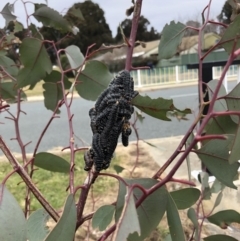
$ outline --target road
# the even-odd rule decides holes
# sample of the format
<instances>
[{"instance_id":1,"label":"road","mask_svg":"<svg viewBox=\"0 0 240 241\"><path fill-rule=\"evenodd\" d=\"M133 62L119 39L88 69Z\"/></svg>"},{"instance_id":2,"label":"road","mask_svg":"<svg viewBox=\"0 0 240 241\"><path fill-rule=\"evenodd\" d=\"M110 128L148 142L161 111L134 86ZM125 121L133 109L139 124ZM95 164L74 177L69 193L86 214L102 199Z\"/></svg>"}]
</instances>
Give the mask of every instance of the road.
<instances>
[{"instance_id":1,"label":"road","mask_svg":"<svg viewBox=\"0 0 240 241\"><path fill-rule=\"evenodd\" d=\"M194 119L194 113L196 113L198 108L198 94L197 86L189 86L187 87L171 88L140 93L143 95L148 95L153 98L163 97L164 98L172 98L176 107L180 109L189 108L193 111L193 114L188 115L188 121L179 121L174 118L172 121L162 121L146 115L143 124L139 123L137 124L140 138L144 139L148 139L182 135L185 133ZM27 115L21 114L20 125L21 135L24 143L32 142L27 147L27 152L33 152L34 148L41 133L52 115L52 112L46 109L42 101L36 101L34 102L26 102L22 103L22 109ZM75 142L77 146L83 146L83 141L86 145L91 143L91 133L89 123L88 111L94 104L94 102L85 100L81 98L76 98L73 102L71 110L74 113L73 122L75 137ZM58 147L68 146L69 136L69 128L65 106L62 106L59 118L55 118L43 138L38 151L46 151ZM10 139L15 137L15 131L13 122L10 120L5 118L7 114L2 113L0 116L0 123L0 135L2 135L7 144L13 152L21 152L16 141ZM16 104L11 104L10 111L16 115ZM233 88L236 82L229 82L229 89ZM132 134L130 140L135 140L134 134Z\"/></svg>"}]
</instances>

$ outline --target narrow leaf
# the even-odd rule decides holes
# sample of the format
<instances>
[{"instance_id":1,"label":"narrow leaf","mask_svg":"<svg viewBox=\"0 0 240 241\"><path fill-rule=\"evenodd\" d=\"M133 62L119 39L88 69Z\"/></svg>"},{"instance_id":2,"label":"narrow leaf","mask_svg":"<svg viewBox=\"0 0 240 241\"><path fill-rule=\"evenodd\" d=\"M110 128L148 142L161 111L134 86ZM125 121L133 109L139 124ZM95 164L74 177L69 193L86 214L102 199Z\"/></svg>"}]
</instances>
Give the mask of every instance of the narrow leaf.
<instances>
[{"instance_id":1,"label":"narrow leaf","mask_svg":"<svg viewBox=\"0 0 240 241\"><path fill-rule=\"evenodd\" d=\"M22 241L26 241L27 237L26 226L26 220L25 218L22 210L15 198L8 190L6 186L0 184L0 240L9 241L16 241L14 240Z\"/></svg>"},{"instance_id":2,"label":"narrow leaf","mask_svg":"<svg viewBox=\"0 0 240 241\"><path fill-rule=\"evenodd\" d=\"M34 160L34 165L43 169L48 170L53 172L68 173L70 169L70 164L64 159L60 157L50 153L45 152L41 152L37 154Z\"/></svg>"},{"instance_id":3,"label":"narrow leaf","mask_svg":"<svg viewBox=\"0 0 240 241\"><path fill-rule=\"evenodd\" d=\"M78 93L82 98L95 101L104 89L106 89L112 78L111 74L108 70L106 65L98 61L94 60L87 62L84 70L80 74L78 79L80 82L76 87L76 89Z\"/></svg>"},{"instance_id":4,"label":"narrow leaf","mask_svg":"<svg viewBox=\"0 0 240 241\"><path fill-rule=\"evenodd\" d=\"M177 208L171 196L172 195L168 195L167 213L168 226L169 226L172 241L185 241L184 233L183 230L181 222Z\"/></svg>"},{"instance_id":5,"label":"narrow leaf","mask_svg":"<svg viewBox=\"0 0 240 241\"><path fill-rule=\"evenodd\" d=\"M100 232L101 231L104 231L111 222L112 221L113 215L115 211L115 206L111 205L105 205L101 207L94 213L92 220L92 226L94 229L98 228Z\"/></svg>"},{"instance_id":6,"label":"narrow leaf","mask_svg":"<svg viewBox=\"0 0 240 241\"><path fill-rule=\"evenodd\" d=\"M240 214L234 210L222 210L224 211L220 211L214 214L209 217L208 216L208 221L212 223L221 227L221 228L225 228L230 224L234 222L235 223L240 223Z\"/></svg>"},{"instance_id":7,"label":"narrow leaf","mask_svg":"<svg viewBox=\"0 0 240 241\"><path fill-rule=\"evenodd\" d=\"M184 36L184 30L186 26L180 22L176 23L173 21L171 21L169 25L167 23L163 29L159 46L159 52L158 50L159 59L168 59L172 57L177 53L179 45L181 44L183 36Z\"/></svg>"},{"instance_id":8,"label":"narrow leaf","mask_svg":"<svg viewBox=\"0 0 240 241\"><path fill-rule=\"evenodd\" d=\"M20 69L19 73L17 77L17 83L18 87L24 87L28 85L32 85L29 87L32 89L35 85L38 82L43 79L46 75L46 73L50 73L52 70L52 65L48 54L42 42L38 39L29 38L25 38L22 43L20 47L20 57L21 61L24 66L24 68Z\"/></svg>"},{"instance_id":9,"label":"narrow leaf","mask_svg":"<svg viewBox=\"0 0 240 241\"><path fill-rule=\"evenodd\" d=\"M188 218L190 219L193 224L196 231L195 232L195 238L197 241L199 229L198 219L195 211L193 208L190 208L187 213Z\"/></svg>"},{"instance_id":10,"label":"narrow leaf","mask_svg":"<svg viewBox=\"0 0 240 241\"><path fill-rule=\"evenodd\" d=\"M181 189L176 191L170 192L170 194L176 205L178 209L185 209L190 207L194 204L196 203L196 202L199 198L201 194L202 193L198 190L200 189L192 188L184 188L186 189Z\"/></svg>"},{"instance_id":11,"label":"narrow leaf","mask_svg":"<svg viewBox=\"0 0 240 241\"><path fill-rule=\"evenodd\" d=\"M132 234L128 237L128 241L141 241L145 238L148 237L152 230L157 227L164 214L166 210L167 200L167 192L164 186L156 191L147 198L144 201L137 209L137 212L141 230L141 236L139 237L136 233ZM125 203L126 187L121 181L119 189L117 202L116 206L115 219L116 223L120 217ZM147 189L159 182L149 178L144 178L142 179L124 179L130 185L137 184ZM142 196L142 192L136 187L133 192L135 203Z\"/></svg>"},{"instance_id":12,"label":"narrow leaf","mask_svg":"<svg viewBox=\"0 0 240 241\"><path fill-rule=\"evenodd\" d=\"M232 141L232 138L229 134L227 140L211 140L204 145L201 149L197 150L196 151L196 152L198 156L210 172L220 181L227 186L236 189L236 187L233 183L233 181L237 174L237 171L239 167L239 163L229 164L228 160L229 156L229 153L228 148Z\"/></svg>"},{"instance_id":13,"label":"narrow leaf","mask_svg":"<svg viewBox=\"0 0 240 241\"><path fill-rule=\"evenodd\" d=\"M220 192L217 197L214 204L213 209L215 209L221 202L223 195L223 194L224 193Z\"/></svg>"},{"instance_id":14,"label":"narrow leaf","mask_svg":"<svg viewBox=\"0 0 240 241\"><path fill-rule=\"evenodd\" d=\"M126 240L130 233L131 234L136 232L140 235L139 236L141 235L141 231L140 227L137 213L133 196L133 192L130 192L130 194L128 189L127 194L126 201L120 218L117 224L116 229L113 240L117 241L121 241Z\"/></svg>"},{"instance_id":15,"label":"narrow leaf","mask_svg":"<svg viewBox=\"0 0 240 241\"><path fill-rule=\"evenodd\" d=\"M221 234L216 234L218 235L214 235L203 238L204 241L238 241L238 240L230 236Z\"/></svg>"},{"instance_id":16,"label":"narrow leaf","mask_svg":"<svg viewBox=\"0 0 240 241\"><path fill-rule=\"evenodd\" d=\"M138 96L134 98L132 102L134 106L135 106L142 111L153 117L163 120L167 121L171 121L172 120L167 117L167 112L169 111L173 111L175 110L181 112L185 114L191 114L191 110L190 109L186 109L182 111L178 109L174 106L173 101L172 99L164 99L160 97L156 99L152 99L148 96L144 96L138 95Z\"/></svg>"},{"instance_id":17,"label":"narrow leaf","mask_svg":"<svg viewBox=\"0 0 240 241\"><path fill-rule=\"evenodd\" d=\"M43 6L39 8L34 12L33 16L46 27L52 27L63 32L67 32L72 30L72 26L69 24L67 20L63 18L63 16L53 9L46 6Z\"/></svg>"},{"instance_id":18,"label":"narrow leaf","mask_svg":"<svg viewBox=\"0 0 240 241\"><path fill-rule=\"evenodd\" d=\"M47 227L47 223L50 217L48 213L44 210L46 209L39 209L31 214L27 221L27 239L30 241L41 241L45 239L49 232L49 230Z\"/></svg>"},{"instance_id":19,"label":"narrow leaf","mask_svg":"<svg viewBox=\"0 0 240 241\"><path fill-rule=\"evenodd\" d=\"M74 240L75 232L77 217L76 207L74 199L74 195L70 194L67 199L64 208L63 213L59 220L57 224L49 234L46 239L43 240L45 241L61 241Z\"/></svg>"}]
</instances>

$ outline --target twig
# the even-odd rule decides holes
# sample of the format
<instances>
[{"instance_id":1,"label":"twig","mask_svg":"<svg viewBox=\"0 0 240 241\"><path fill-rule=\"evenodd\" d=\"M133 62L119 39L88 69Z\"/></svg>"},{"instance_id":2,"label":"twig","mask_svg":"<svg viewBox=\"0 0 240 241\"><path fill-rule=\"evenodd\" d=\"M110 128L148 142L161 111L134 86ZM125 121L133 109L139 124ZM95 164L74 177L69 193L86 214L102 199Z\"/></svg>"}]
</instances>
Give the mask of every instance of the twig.
<instances>
[{"instance_id":1,"label":"twig","mask_svg":"<svg viewBox=\"0 0 240 241\"><path fill-rule=\"evenodd\" d=\"M20 165L9 149L6 145L4 141L0 135L0 148L12 166L16 172L20 175L22 179L26 184L27 186L36 198L41 204L43 207L56 222L59 218L59 215L47 201L35 185L32 181L25 169Z\"/></svg>"}]
</instances>

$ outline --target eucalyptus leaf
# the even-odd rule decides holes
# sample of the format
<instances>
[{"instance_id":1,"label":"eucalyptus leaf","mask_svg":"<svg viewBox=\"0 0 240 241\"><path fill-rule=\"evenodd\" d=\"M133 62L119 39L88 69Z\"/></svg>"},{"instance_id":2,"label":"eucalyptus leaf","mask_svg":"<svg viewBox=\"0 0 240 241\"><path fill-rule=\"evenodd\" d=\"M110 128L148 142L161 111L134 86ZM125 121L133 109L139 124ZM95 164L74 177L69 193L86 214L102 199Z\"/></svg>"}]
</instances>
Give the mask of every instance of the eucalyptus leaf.
<instances>
[{"instance_id":1,"label":"eucalyptus leaf","mask_svg":"<svg viewBox=\"0 0 240 241\"><path fill-rule=\"evenodd\" d=\"M129 234L137 234L139 237L141 234L141 232L137 213L133 196L133 192L129 192L129 189L127 192L126 201L123 208L121 216L116 226L116 229L113 240L114 239L116 241L120 241L127 240Z\"/></svg>"},{"instance_id":2,"label":"eucalyptus leaf","mask_svg":"<svg viewBox=\"0 0 240 241\"><path fill-rule=\"evenodd\" d=\"M45 239L49 232L50 231L47 226L47 223L50 217L50 216L46 211L45 209L39 209L36 211L32 212L30 216L27 221L27 239L30 241L41 241Z\"/></svg>"},{"instance_id":3,"label":"eucalyptus leaf","mask_svg":"<svg viewBox=\"0 0 240 241\"><path fill-rule=\"evenodd\" d=\"M17 77L17 85L19 88L24 87L28 85L30 85L30 89L33 89L37 82L41 80L45 77L47 73L49 74L52 70L52 65L48 54L41 40L32 38L25 38L22 43L19 50L20 52L20 57L21 61L24 66L22 69L21 68Z\"/></svg>"},{"instance_id":4,"label":"eucalyptus leaf","mask_svg":"<svg viewBox=\"0 0 240 241\"><path fill-rule=\"evenodd\" d=\"M51 8L50 8L47 6L41 5L43 6L41 6L37 8L35 7L36 10L35 11L33 14L34 17L45 26L48 27L52 27L63 32L71 32L72 28L72 27L67 20L63 18L63 16L58 13L58 12Z\"/></svg>"},{"instance_id":5,"label":"eucalyptus leaf","mask_svg":"<svg viewBox=\"0 0 240 241\"><path fill-rule=\"evenodd\" d=\"M190 109L180 110L175 107L172 99L164 99L160 97L156 99L153 99L148 96L143 96L139 95L132 100L132 104L142 111L149 115L158 119L164 120L166 121L170 121L172 120L167 117L167 112L170 111L176 110L177 111L186 114L191 114L191 110Z\"/></svg>"},{"instance_id":6,"label":"eucalyptus leaf","mask_svg":"<svg viewBox=\"0 0 240 241\"><path fill-rule=\"evenodd\" d=\"M184 209L186 209L190 207L194 204L196 203L196 202L199 198L201 194L201 192L196 188L185 188L179 190L170 192L170 194L176 205L179 210Z\"/></svg>"},{"instance_id":7,"label":"eucalyptus leaf","mask_svg":"<svg viewBox=\"0 0 240 241\"><path fill-rule=\"evenodd\" d=\"M8 191L7 187L1 184L0 185L0 240L5 241L26 241L27 237L26 226L26 220L24 216L24 214L20 206L13 195Z\"/></svg>"},{"instance_id":8,"label":"eucalyptus leaf","mask_svg":"<svg viewBox=\"0 0 240 241\"><path fill-rule=\"evenodd\" d=\"M51 153L43 152L37 153L34 160L34 165L43 169L48 170L53 172L68 173L70 169L70 163L68 162L64 159Z\"/></svg>"},{"instance_id":9,"label":"eucalyptus leaf","mask_svg":"<svg viewBox=\"0 0 240 241\"><path fill-rule=\"evenodd\" d=\"M113 217L113 215L115 211L115 206L111 205L103 205L105 206L101 206L94 214L92 220L92 226L94 229L97 228L100 230L98 231L104 231L111 222Z\"/></svg>"},{"instance_id":10,"label":"eucalyptus leaf","mask_svg":"<svg viewBox=\"0 0 240 241\"><path fill-rule=\"evenodd\" d=\"M225 228L230 225L228 224L235 223L240 223L240 213L236 212L238 211L233 210L229 209L231 210L226 210L220 211L212 215L207 218L209 222L210 222L221 227L221 228Z\"/></svg>"},{"instance_id":11,"label":"eucalyptus leaf","mask_svg":"<svg viewBox=\"0 0 240 241\"><path fill-rule=\"evenodd\" d=\"M216 234L218 235L213 235L203 238L204 241L238 241L238 240L230 236L221 234Z\"/></svg>"},{"instance_id":12,"label":"eucalyptus leaf","mask_svg":"<svg viewBox=\"0 0 240 241\"><path fill-rule=\"evenodd\" d=\"M225 185L232 188L236 189L236 187L233 183L234 180L238 172L239 164L239 163L228 164L230 163L228 162L229 154L228 147L231 145L232 141L232 136L228 135L226 140L211 140L204 145L201 149L197 150L196 151L196 152L198 156L210 172L220 181Z\"/></svg>"},{"instance_id":13,"label":"eucalyptus leaf","mask_svg":"<svg viewBox=\"0 0 240 241\"><path fill-rule=\"evenodd\" d=\"M76 84L76 89L78 93L82 98L95 101L102 92L102 91L106 89L112 78L111 74L107 68L107 66L99 61L95 60L92 60L87 62L84 69L79 76L78 81L81 81L80 82L77 86Z\"/></svg>"},{"instance_id":14,"label":"eucalyptus leaf","mask_svg":"<svg viewBox=\"0 0 240 241\"><path fill-rule=\"evenodd\" d=\"M77 217L76 204L75 206L74 196L71 194L69 194L65 203L63 212L58 222L51 232L48 235L44 241L67 241L74 240Z\"/></svg>"},{"instance_id":15,"label":"eucalyptus leaf","mask_svg":"<svg viewBox=\"0 0 240 241\"><path fill-rule=\"evenodd\" d=\"M161 187L145 199L143 203L137 208L138 217L140 225L141 231L141 236L139 237L136 233L132 234L128 237L128 241L141 241L148 236L153 229L156 228L163 216L166 210L167 201L168 199L167 195L167 191L165 187ZM125 203L126 187L121 181L120 184L116 206L115 219L116 223L120 217ZM158 181L153 179L147 178L143 178L141 179L124 179L129 185L138 184L147 189L158 183ZM136 187L133 192L135 202L142 196L142 192Z\"/></svg>"},{"instance_id":16,"label":"eucalyptus leaf","mask_svg":"<svg viewBox=\"0 0 240 241\"><path fill-rule=\"evenodd\" d=\"M168 195L167 212L168 227L169 226L172 241L185 241L184 231L183 230L180 218L176 205L171 196L172 195Z\"/></svg>"},{"instance_id":17,"label":"eucalyptus leaf","mask_svg":"<svg viewBox=\"0 0 240 241\"><path fill-rule=\"evenodd\" d=\"M161 39L158 50L158 55L160 60L163 59L168 59L172 57L177 53L179 45L181 44L183 36L184 36L184 31L186 27L184 24L180 23L181 22L176 23L173 21L171 21L170 24L166 24L162 31L161 35Z\"/></svg>"}]
</instances>

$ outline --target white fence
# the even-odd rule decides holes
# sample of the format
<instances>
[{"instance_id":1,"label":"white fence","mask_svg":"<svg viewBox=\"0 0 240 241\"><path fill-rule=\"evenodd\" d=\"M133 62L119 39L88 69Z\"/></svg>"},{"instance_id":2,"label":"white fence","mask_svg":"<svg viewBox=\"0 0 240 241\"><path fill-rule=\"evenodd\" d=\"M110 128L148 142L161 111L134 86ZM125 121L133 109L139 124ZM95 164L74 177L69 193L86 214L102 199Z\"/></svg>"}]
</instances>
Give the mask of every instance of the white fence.
<instances>
[{"instance_id":1,"label":"white fence","mask_svg":"<svg viewBox=\"0 0 240 241\"><path fill-rule=\"evenodd\" d=\"M198 80L198 70L196 69L189 69L188 70L186 66L174 66L176 67L171 67L157 68L131 71L131 74L134 80L136 88L137 87L138 88L150 86L156 86L168 84L183 83L189 82L193 82ZM240 66L236 65L231 65L228 71L224 81L224 85L227 87L227 80L238 80L239 83L240 81ZM222 72L223 68L224 67L213 67L213 79L219 78Z\"/></svg>"}]
</instances>

